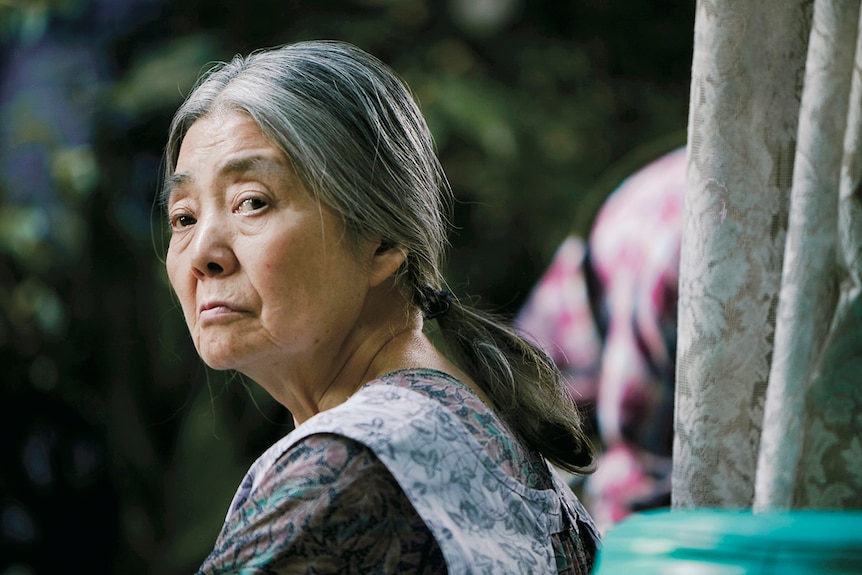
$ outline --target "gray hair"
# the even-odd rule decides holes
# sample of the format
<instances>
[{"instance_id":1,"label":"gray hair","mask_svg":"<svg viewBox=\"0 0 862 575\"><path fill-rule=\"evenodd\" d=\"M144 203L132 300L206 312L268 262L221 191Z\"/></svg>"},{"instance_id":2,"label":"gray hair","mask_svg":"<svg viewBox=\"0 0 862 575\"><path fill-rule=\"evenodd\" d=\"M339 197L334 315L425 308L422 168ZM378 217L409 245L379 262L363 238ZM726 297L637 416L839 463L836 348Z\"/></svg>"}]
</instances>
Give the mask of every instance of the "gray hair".
<instances>
[{"instance_id":1,"label":"gray hair","mask_svg":"<svg viewBox=\"0 0 862 575\"><path fill-rule=\"evenodd\" d=\"M408 260L396 277L402 292L414 303L421 306L426 285L439 290L444 283L440 270L447 245L447 228L452 206L451 192L438 159L428 127L408 88L385 63L358 48L339 41L301 42L266 51L258 51L215 67L202 77L172 120L166 152L168 177L174 170L182 141L194 121L218 109L232 109L248 114L271 142L283 152L311 195L340 214L352 239L382 237L385 243L406 250Z\"/></svg>"}]
</instances>

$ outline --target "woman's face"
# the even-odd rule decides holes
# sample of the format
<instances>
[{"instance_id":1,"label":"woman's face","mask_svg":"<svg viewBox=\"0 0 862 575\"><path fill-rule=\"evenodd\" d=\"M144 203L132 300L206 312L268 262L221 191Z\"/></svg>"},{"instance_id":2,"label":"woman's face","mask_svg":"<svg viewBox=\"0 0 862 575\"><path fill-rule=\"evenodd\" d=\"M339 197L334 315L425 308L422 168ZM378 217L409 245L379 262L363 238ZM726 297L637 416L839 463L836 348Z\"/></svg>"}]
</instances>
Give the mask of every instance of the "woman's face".
<instances>
[{"instance_id":1,"label":"woman's face","mask_svg":"<svg viewBox=\"0 0 862 575\"><path fill-rule=\"evenodd\" d=\"M251 117L238 112L221 112L198 119L185 136L169 186L168 215L172 231L166 262L169 279L180 301L195 346L206 363L215 369L236 369L251 376L299 358L306 362L339 353L360 314L369 284L368 266L363 264L363 253L373 258L373 244L348 251L342 221L328 208L319 204L306 191L283 154L267 140Z\"/></svg>"}]
</instances>

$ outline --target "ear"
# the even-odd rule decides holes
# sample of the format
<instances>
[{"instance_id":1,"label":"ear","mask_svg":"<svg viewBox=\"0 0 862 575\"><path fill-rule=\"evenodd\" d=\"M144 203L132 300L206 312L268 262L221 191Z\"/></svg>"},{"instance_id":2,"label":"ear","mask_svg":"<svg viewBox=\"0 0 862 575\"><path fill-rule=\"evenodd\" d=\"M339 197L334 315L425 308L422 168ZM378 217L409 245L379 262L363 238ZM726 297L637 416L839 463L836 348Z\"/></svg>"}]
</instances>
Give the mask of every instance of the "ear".
<instances>
[{"instance_id":1,"label":"ear","mask_svg":"<svg viewBox=\"0 0 862 575\"><path fill-rule=\"evenodd\" d=\"M371 272L369 275L369 283L370 287L375 287L381 284L394 275L406 259L407 253L405 249L387 240L382 240L376 248L371 261Z\"/></svg>"}]
</instances>

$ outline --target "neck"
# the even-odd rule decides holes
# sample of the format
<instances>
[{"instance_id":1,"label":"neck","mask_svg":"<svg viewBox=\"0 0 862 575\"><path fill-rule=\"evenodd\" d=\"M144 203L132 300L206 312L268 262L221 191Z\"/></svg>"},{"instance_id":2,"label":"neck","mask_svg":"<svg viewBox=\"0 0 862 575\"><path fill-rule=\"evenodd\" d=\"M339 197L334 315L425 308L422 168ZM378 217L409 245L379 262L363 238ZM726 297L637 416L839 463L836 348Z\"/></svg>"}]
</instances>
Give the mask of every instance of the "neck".
<instances>
[{"instance_id":1,"label":"neck","mask_svg":"<svg viewBox=\"0 0 862 575\"><path fill-rule=\"evenodd\" d=\"M383 304L370 303L354 327L338 346L322 346L318 349L306 351L301 358L278 357L267 363L257 362L251 368L240 370L267 390L274 398L291 412L297 426L314 415L343 403L364 384L395 370L422 367L435 368L459 376L455 368L436 348L422 331L423 321L420 313L411 306L399 295L382 300Z\"/></svg>"}]
</instances>

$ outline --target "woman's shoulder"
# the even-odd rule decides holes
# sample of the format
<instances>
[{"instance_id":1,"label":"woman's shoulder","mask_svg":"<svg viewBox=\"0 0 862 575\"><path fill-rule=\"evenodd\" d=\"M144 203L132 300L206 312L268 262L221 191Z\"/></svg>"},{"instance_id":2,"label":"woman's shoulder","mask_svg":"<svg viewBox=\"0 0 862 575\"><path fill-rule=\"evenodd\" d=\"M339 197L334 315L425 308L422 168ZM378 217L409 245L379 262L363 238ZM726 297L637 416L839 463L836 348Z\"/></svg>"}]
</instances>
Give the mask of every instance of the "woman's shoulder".
<instances>
[{"instance_id":1,"label":"woman's shoulder","mask_svg":"<svg viewBox=\"0 0 862 575\"><path fill-rule=\"evenodd\" d=\"M403 437L410 441L415 441L432 413L447 413L452 424L463 430L462 436L478 447L495 467L519 483L534 489L549 489L553 482L543 457L526 449L498 415L476 395L471 388L449 374L434 369L406 369L390 373L367 384L345 403L311 418L264 453L250 470L246 478L247 489L240 489L234 504L241 502L243 494L257 489L266 474L279 474L287 466L294 477L303 478L303 469L311 466L310 477L327 478L329 469L342 474L353 459L376 450L391 451L392 429L399 427L412 430Z\"/></svg>"},{"instance_id":2,"label":"woman's shoulder","mask_svg":"<svg viewBox=\"0 0 862 575\"><path fill-rule=\"evenodd\" d=\"M316 434L295 443L267 467L261 469L253 492L229 516L215 549L204 565L205 569L215 571L265 565L277 572L292 572L311 567L324 572L334 572L360 555L363 559L357 568L374 568L389 564L392 573L411 572L419 565L444 565L443 560L431 534L413 508L394 478L367 447L346 437L332 434Z\"/></svg>"},{"instance_id":3,"label":"woman's shoulder","mask_svg":"<svg viewBox=\"0 0 862 575\"><path fill-rule=\"evenodd\" d=\"M434 369L407 369L393 372L374 381L368 385L386 385L409 389L436 402L456 419L482 448L496 466L520 483L533 488L546 489L552 487L552 480L545 461L542 457L526 448L491 406L482 401L470 387L451 375Z\"/></svg>"},{"instance_id":4,"label":"woman's shoulder","mask_svg":"<svg viewBox=\"0 0 862 575\"><path fill-rule=\"evenodd\" d=\"M392 372L368 383L367 386L380 385L386 385L408 389L434 400L453 412L472 410L477 412L490 411L489 407L475 394L471 388L451 374L436 369L424 368L412 368Z\"/></svg>"}]
</instances>

